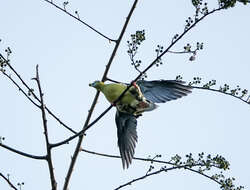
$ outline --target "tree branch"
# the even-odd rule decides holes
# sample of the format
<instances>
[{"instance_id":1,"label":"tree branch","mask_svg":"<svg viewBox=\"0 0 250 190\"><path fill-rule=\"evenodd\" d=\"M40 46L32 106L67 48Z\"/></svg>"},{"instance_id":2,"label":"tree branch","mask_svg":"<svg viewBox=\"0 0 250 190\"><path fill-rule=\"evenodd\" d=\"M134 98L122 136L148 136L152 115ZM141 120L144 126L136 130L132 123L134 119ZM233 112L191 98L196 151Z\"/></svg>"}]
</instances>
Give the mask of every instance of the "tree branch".
<instances>
[{"instance_id":1,"label":"tree branch","mask_svg":"<svg viewBox=\"0 0 250 190\"><path fill-rule=\"evenodd\" d=\"M111 105L101 114L93 121L82 130L74 135L60 142L52 144L51 145L52 148L60 146L64 144L66 144L77 137L82 135L92 126L102 118L113 106L114 105ZM93 112L92 110L91 112Z\"/></svg>"},{"instance_id":2,"label":"tree branch","mask_svg":"<svg viewBox=\"0 0 250 190\"><path fill-rule=\"evenodd\" d=\"M132 85L134 81L135 82L146 72L157 62L157 60L167 53L174 44L178 41L199 22L207 16L215 12L223 9L225 7L220 7L209 12L205 15L204 15L200 18L194 23L186 30L174 41L158 56L152 63L134 79L123 92L114 103L117 103L128 90ZM87 116L87 120L88 122L85 122L84 127L81 131L70 137L60 142L52 144L52 147L56 147L65 144L79 136L83 135L86 130L88 129L94 124L102 118L112 107L112 105L110 106L102 112L102 114L95 119L93 124L92 123L89 125L91 126L87 126L89 121L96 103L100 92L98 90L93 101L93 102L89 111L89 115ZM106 75L107 75L107 68L109 69L111 63L118 47L115 46L115 48L113 52L109 62L107 66L106 65L106 69L102 79L104 79L101 81L109 80ZM77 146L80 147L80 145Z\"/></svg>"},{"instance_id":3,"label":"tree branch","mask_svg":"<svg viewBox=\"0 0 250 190\"><path fill-rule=\"evenodd\" d=\"M35 99L40 103L40 101L39 99L33 91L22 78L20 74L10 65L9 60L5 59L5 58L0 52L0 58L2 58L4 62L17 77L26 88L27 88L28 92L30 92ZM73 133L76 134L77 132L73 130L73 129L68 126L63 122L54 114L53 113L50 109L45 106L46 111L57 121L64 127ZM6 73L2 72L6 76L13 82L18 89L22 91L25 96L33 103L34 102L34 105L38 106L36 107L41 107L32 100L31 100L29 96L26 95L19 85L11 78Z\"/></svg>"},{"instance_id":4,"label":"tree branch","mask_svg":"<svg viewBox=\"0 0 250 190\"><path fill-rule=\"evenodd\" d=\"M12 184L14 183L10 183L12 182L0 172L0 176L9 184L12 189L17 190L19 190Z\"/></svg>"},{"instance_id":5,"label":"tree branch","mask_svg":"<svg viewBox=\"0 0 250 190\"><path fill-rule=\"evenodd\" d=\"M183 165L181 165L175 166L177 165L171 162L161 160L145 158L133 157L134 160L149 162L153 163L153 162L157 163L164 164L172 165L174 167L168 168L162 168L156 172L148 173L147 174L143 176L132 180L122 185L115 189L120 189L126 186L131 185L131 183L141 180L152 175L155 175L164 171L170 171L168 170L178 169L182 168L193 172L201 175L215 182L220 185L221 185L221 183L215 179L210 176L200 172L194 169L190 168L190 166L204 166L200 164L194 165L187 164ZM99 156L111 158L116 158L120 159L121 157L119 156L107 154L100 153L92 151L87 150L82 148L81 151L91 154ZM205 164L204 165L205 167Z\"/></svg>"},{"instance_id":6,"label":"tree branch","mask_svg":"<svg viewBox=\"0 0 250 190\"><path fill-rule=\"evenodd\" d=\"M40 107L42 114L42 119L46 144L47 153L46 158L48 164L49 170L50 175L51 183L52 190L56 190L57 189L57 185L54 174L54 170L52 160L51 151L51 147L49 141L47 125L47 122L45 108L43 97L44 95L42 91L40 82L38 66L37 64L36 69L36 78L33 78L36 80L39 91L41 105Z\"/></svg>"},{"instance_id":7,"label":"tree branch","mask_svg":"<svg viewBox=\"0 0 250 190\"><path fill-rule=\"evenodd\" d=\"M39 156L28 154L24 152L18 150L10 147L1 143L0 142L0 146L10 151L25 157L39 160L46 160L46 156Z\"/></svg>"},{"instance_id":8,"label":"tree branch","mask_svg":"<svg viewBox=\"0 0 250 190\"><path fill-rule=\"evenodd\" d=\"M178 169L190 169L190 171L192 171L196 173L200 174L211 179L217 183L221 185L222 184L218 181L217 181L209 176L205 174L203 174L195 170L189 168L187 168L191 166L187 164L187 165L178 166L174 166L167 168L162 167L162 168L154 172L148 173L140 177L134 179L114 189L115 190L121 189L122 188L128 186L137 181L139 181L151 176L162 173L163 172L165 172Z\"/></svg>"},{"instance_id":9,"label":"tree branch","mask_svg":"<svg viewBox=\"0 0 250 190\"><path fill-rule=\"evenodd\" d=\"M203 87L196 86L192 86L192 88L194 88L204 90L212 91L220 93L227 95L229 95L240 100L245 103L250 104L250 101L248 100L243 99L239 96L236 96L231 93L221 91L216 89Z\"/></svg>"},{"instance_id":10,"label":"tree branch","mask_svg":"<svg viewBox=\"0 0 250 190\"><path fill-rule=\"evenodd\" d=\"M168 53L177 54L187 54L194 53L198 50L196 48L195 50L189 51L170 51L169 49Z\"/></svg>"},{"instance_id":11,"label":"tree branch","mask_svg":"<svg viewBox=\"0 0 250 190\"><path fill-rule=\"evenodd\" d=\"M2 71L2 74L8 78L8 79L12 81L13 84L17 87L19 91L21 91L24 96L26 96L27 99L33 104L37 107L39 108L39 105L31 99L29 95L18 85L20 84L17 84L11 76Z\"/></svg>"},{"instance_id":12,"label":"tree branch","mask_svg":"<svg viewBox=\"0 0 250 190\"><path fill-rule=\"evenodd\" d=\"M159 59L169 51L172 47L175 44L186 34L198 23L206 17L211 14L220 10L224 9L224 7L220 7L220 8L215 9L202 16L202 17L196 20L196 22L195 22L179 36L177 37L175 41L172 41L172 42L157 58L152 61L150 65L139 74L128 86L118 98L115 102L114 100L114 104L118 102L129 89L132 85L134 81L135 82L154 65L157 61ZM54 144L51 146L56 147L65 144L77 137L83 135L86 130L90 128L93 124L91 122L90 126L86 126L88 125L88 122L85 122L84 128L81 131L74 135L60 142ZM95 123L101 119L112 107L112 105L111 105L103 111L101 115L96 118L93 122ZM97 91L95 98L96 101L99 95L99 91ZM96 102L94 101L91 107L90 112L92 115L92 106L96 104ZM104 76L103 77L103 81L107 80L111 80ZM80 145L78 145L78 149L77 149L79 152ZM115 55L114 51L111 55ZM109 65L107 65L107 68L109 68Z\"/></svg>"},{"instance_id":13,"label":"tree branch","mask_svg":"<svg viewBox=\"0 0 250 190\"><path fill-rule=\"evenodd\" d=\"M6 75L27 98L35 105L41 109L45 137L47 150L47 156L42 156L39 158L33 158L36 159L46 159L48 162L51 177L52 189L56 189L56 182L54 177L52 160L51 157L51 149L54 147L59 146L79 136L78 144L77 145L65 180L64 189L67 189L71 174L73 170L74 165L84 136L83 137L84 132L97 122L100 119L112 108L112 105L107 108L104 112L91 123L89 124L90 119L93 111L97 102L99 96L99 92L97 92L94 99L88 114L87 118L83 127L83 130L77 133L66 125L60 121L60 119L55 116L44 104L43 99L43 95L40 83L39 75L38 70L38 64L36 70L36 79L39 90L40 100L34 95L35 99L36 99L41 103L41 107L33 101L19 86L10 76L6 74ZM47 123L46 114L45 110L55 118L61 124L66 128L76 134L66 140L65 140L60 143L53 144L53 145L49 143L47 128ZM77 17L68 12L64 9L58 6L51 1L45 0L47 2L53 5L58 9L63 11L67 14L85 25L106 39L117 43L110 58L109 62L106 66L105 72L104 72L102 80L103 81L107 80L107 74L120 43L121 40L126 29L127 25L136 5L137 0L134 1L134 4L130 11L130 12L119 37L118 40L113 40L104 35L80 19L79 16ZM165 53L169 52L169 49L178 41L193 27L201 20L208 15L214 12L222 9L221 7L210 12L199 19L179 36L176 40L172 42L170 46L151 63L144 71L140 73L136 79L131 82L131 83L115 102L118 102L127 91L132 86L132 82L136 81L155 64L157 60L161 58ZM130 184L133 182L137 181L146 177L160 173L163 171L172 170L177 168L177 166L173 167L159 170L133 180L119 187L118 189ZM20 153L20 151L15 150L4 145L0 143L0 147L1 146L18 154L28 157L40 157L38 156L31 156L25 153ZM10 68L16 75L21 81L28 90L31 90L22 79L20 76L12 67L7 60L6 64L7 63ZM183 166L183 168L187 169L187 166ZM218 90L212 89L208 89L211 90L216 91ZM200 87L193 87L196 88L202 88ZM227 93L231 96L232 94ZM198 173L200 172L194 171Z\"/></svg>"},{"instance_id":14,"label":"tree branch","mask_svg":"<svg viewBox=\"0 0 250 190\"><path fill-rule=\"evenodd\" d=\"M206 87L196 86L192 84L193 85L188 85L191 86L193 88L204 90L207 90L216 92L221 93L227 95L229 95L242 101L245 103L250 104L250 98L244 99L243 100L242 96L238 96L228 92L224 92L218 89L210 88L211 87ZM112 80L114 79L107 78L107 80L115 83L121 83L120 81Z\"/></svg>"},{"instance_id":15,"label":"tree branch","mask_svg":"<svg viewBox=\"0 0 250 190\"><path fill-rule=\"evenodd\" d=\"M64 185L63 190L67 190L70 178L76 161L81 145L83 138L83 133L91 126L88 126L88 124L92 115L94 109L98 99L100 93L101 92L97 91L95 97L93 101L86 120L82 131L78 133L79 135L79 139L76 147L66 176ZM102 78L102 81L105 81L109 70L114 58L124 34L130 19L135 9L138 0L135 0L126 19L125 23L122 29L113 51L107 65ZM95 121L95 123L109 111L112 107L112 105L102 113L100 117L98 117ZM92 123L91 127L93 125L93 121ZM72 139L76 137L71 137Z\"/></svg>"},{"instance_id":16,"label":"tree branch","mask_svg":"<svg viewBox=\"0 0 250 190\"><path fill-rule=\"evenodd\" d=\"M124 184L119 186L120 187L118 187L113 190L117 190L130 185L135 182L138 181L142 180L146 178L160 173L165 172L172 170L184 168L189 166L187 165L185 166L174 166L169 168L163 169L165 168L162 168L154 172L149 173L142 176L134 179Z\"/></svg>"},{"instance_id":17,"label":"tree branch","mask_svg":"<svg viewBox=\"0 0 250 190\"><path fill-rule=\"evenodd\" d=\"M154 65L157 61L158 60L166 54L179 40L193 28L197 24L206 17L211 14L218 11L223 9L225 7L222 7L215 9L202 16L202 17L198 19L188 28L180 35L174 40L172 42L160 55L155 58L152 63L137 76L133 82L135 82L144 74Z\"/></svg>"},{"instance_id":18,"label":"tree branch","mask_svg":"<svg viewBox=\"0 0 250 190\"><path fill-rule=\"evenodd\" d=\"M43 0L46 2L52 5L58 9L62 11L71 17L78 21L92 30L104 38L112 42L116 42L116 40L110 38L105 35L97 30L93 27L88 24L82 20L81 20L77 11L75 11L75 13L77 16L74 15L69 12L64 8L66 7L62 8L54 3L53 2L52 0Z\"/></svg>"}]
</instances>

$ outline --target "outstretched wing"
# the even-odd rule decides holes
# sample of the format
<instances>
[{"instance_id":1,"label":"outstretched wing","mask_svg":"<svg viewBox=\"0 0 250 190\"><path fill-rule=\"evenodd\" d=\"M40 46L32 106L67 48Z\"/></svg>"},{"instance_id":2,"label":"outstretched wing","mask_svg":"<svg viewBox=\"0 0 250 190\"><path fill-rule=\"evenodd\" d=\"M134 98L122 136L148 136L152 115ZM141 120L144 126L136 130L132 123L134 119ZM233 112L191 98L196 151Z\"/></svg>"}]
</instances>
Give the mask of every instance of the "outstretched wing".
<instances>
[{"instance_id":1,"label":"outstretched wing","mask_svg":"<svg viewBox=\"0 0 250 190\"><path fill-rule=\"evenodd\" d=\"M137 122L136 117L130 114L121 112L117 110L115 119L117 127L118 144L122 161L123 169L128 168L132 161L133 156L135 151L135 148L137 140L137 134L136 130Z\"/></svg>"},{"instance_id":2,"label":"outstretched wing","mask_svg":"<svg viewBox=\"0 0 250 190\"><path fill-rule=\"evenodd\" d=\"M145 97L147 99L155 103L162 103L180 98L187 95L187 94L191 93L192 88L191 86L183 85L185 83L184 81L170 80L160 80L150 81L140 80L138 81L137 82L138 87L139 86L142 93Z\"/></svg>"}]
</instances>

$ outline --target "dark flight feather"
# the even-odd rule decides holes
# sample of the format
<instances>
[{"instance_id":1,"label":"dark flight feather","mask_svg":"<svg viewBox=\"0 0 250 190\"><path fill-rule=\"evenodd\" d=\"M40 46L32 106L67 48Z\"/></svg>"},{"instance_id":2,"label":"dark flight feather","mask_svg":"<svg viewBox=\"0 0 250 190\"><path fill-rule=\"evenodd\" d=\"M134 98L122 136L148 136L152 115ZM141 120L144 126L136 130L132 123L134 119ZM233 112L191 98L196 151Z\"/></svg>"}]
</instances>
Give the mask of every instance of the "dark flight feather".
<instances>
[{"instance_id":1,"label":"dark flight feather","mask_svg":"<svg viewBox=\"0 0 250 190\"><path fill-rule=\"evenodd\" d=\"M121 112L117 110L115 119L117 127L118 145L119 148L122 161L123 169L128 168L131 163L135 152L135 148L137 140L137 133L136 131L137 121L135 116L131 114Z\"/></svg>"},{"instance_id":2,"label":"dark flight feather","mask_svg":"<svg viewBox=\"0 0 250 190\"><path fill-rule=\"evenodd\" d=\"M191 93L192 87L183 84L186 82L174 80L160 80L150 81L140 80L136 82L138 86L139 86L142 93L145 97L146 99L155 103L165 103L165 102L177 99L187 95Z\"/></svg>"}]
</instances>

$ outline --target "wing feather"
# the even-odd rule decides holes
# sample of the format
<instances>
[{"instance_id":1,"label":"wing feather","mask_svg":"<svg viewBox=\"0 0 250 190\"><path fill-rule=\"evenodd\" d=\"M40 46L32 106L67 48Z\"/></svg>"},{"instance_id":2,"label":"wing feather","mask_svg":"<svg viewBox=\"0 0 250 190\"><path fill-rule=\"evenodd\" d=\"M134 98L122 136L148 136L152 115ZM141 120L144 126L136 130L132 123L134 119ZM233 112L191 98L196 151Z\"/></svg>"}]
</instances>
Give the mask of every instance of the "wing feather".
<instances>
[{"instance_id":1,"label":"wing feather","mask_svg":"<svg viewBox=\"0 0 250 190\"><path fill-rule=\"evenodd\" d=\"M132 162L133 156L134 156L137 139L137 137L138 139L136 130L137 122L136 117L130 114L121 112L117 110L115 119L117 127L118 145L119 148L122 161L122 164L124 169L129 167L129 166Z\"/></svg>"},{"instance_id":2,"label":"wing feather","mask_svg":"<svg viewBox=\"0 0 250 190\"><path fill-rule=\"evenodd\" d=\"M137 81L137 84L140 88L142 93L148 100L153 102L156 103L162 103L180 98L187 95L191 93L192 87L190 86L184 85L185 83L184 81L170 80L160 80L150 81L141 80Z\"/></svg>"}]
</instances>

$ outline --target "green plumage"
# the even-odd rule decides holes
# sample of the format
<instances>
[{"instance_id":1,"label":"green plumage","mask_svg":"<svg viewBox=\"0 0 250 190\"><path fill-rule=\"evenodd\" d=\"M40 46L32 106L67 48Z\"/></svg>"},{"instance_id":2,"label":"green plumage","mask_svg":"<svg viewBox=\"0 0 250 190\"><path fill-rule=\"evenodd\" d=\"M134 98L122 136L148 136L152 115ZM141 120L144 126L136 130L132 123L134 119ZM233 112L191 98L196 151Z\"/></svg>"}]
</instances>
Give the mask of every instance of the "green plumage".
<instances>
[{"instance_id":1,"label":"green plumage","mask_svg":"<svg viewBox=\"0 0 250 190\"><path fill-rule=\"evenodd\" d=\"M122 84L108 84L100 83L99 86L100 86L100 90L105 96L110 103L113 103L122 93L127 87L126 85ZM132 104L136 103L136 99L135 98L131 93L130 91L127 91L122 98L120 102L120 104Z\"/></svg>"},{"instance_id":2,"label":"green plumage","mask_svg":"<svg viewBox=\"0 0 250 190\"><path fill-rule=\"evenodd\" d=\"M157 106L150 102L146 101L141 92L139 87L137 86L131 86L129 90L125 93L121 100L117 103L116 104L117 109L122 112L129 113L135 115L140 115L142 112L147 111L152 111L150 110L157 108L155 107ZM104 84L104 83L100 81L96 81L91 84L90 85L103 93L108 101L112 104L113 104L115 100L117 100L120 95L126 90L127 86L126 84L118 83Z\"/></svg>"},{"instance_id":3,"label":"green plumage","mask_svg":"<svg viewBox=\"0 0 250 190\"><path fill-rule=\"evenodd\" d=\"M123 96L121 100L114 105L114 103L124 91L128 86L127 84L119 83L105 84L100 81L96 81L88 85L95 88L103 93L108 101L115 106L116 106L117 110L115 118L117 129L118 144L122 161L123 168L128 168L132 161L135 151L136 143L138 139L136 130L137 124L137 119L142 113L146 111L151 111L158 107L155 103L163 103L180 98L187 95L187 94L191 93L192 87L184 85L185 82L181 81L173 80L160 80L150 81L140 80L135 83L129 89Z\"/></svg>"}]
</instances>

